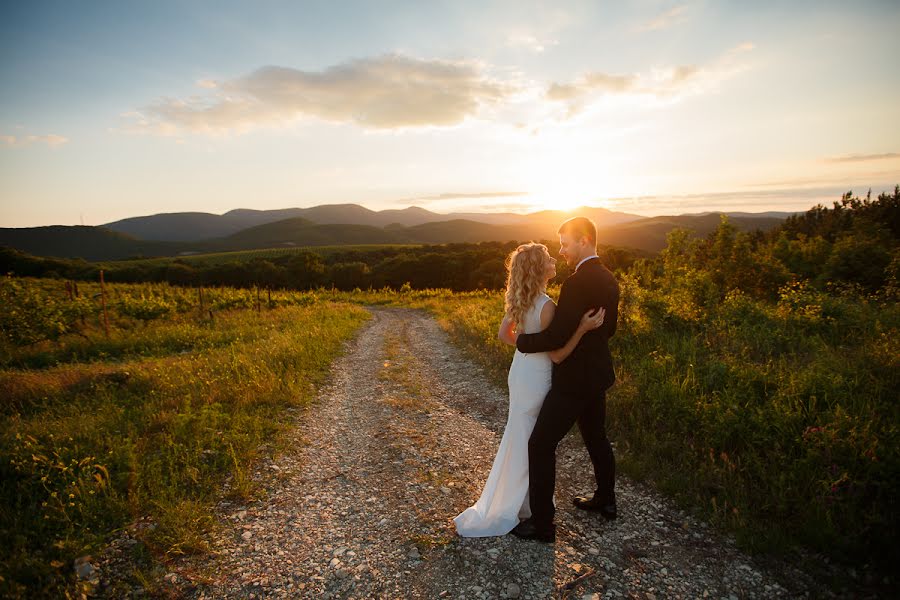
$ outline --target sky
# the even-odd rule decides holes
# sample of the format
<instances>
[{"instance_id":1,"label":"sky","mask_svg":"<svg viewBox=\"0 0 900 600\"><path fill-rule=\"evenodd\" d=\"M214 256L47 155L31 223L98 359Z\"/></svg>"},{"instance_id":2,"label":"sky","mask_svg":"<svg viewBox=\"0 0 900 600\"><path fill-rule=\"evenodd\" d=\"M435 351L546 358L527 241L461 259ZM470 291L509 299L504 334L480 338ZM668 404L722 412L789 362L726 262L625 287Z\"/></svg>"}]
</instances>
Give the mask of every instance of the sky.
<instances>
[{"instance_id":1,"label":"sky","mask_svg":"<svg viewBox=\"0 0 900 600\"><path fill-rule=\"evenodd\" d=\"M97 225L132 216L183 211L221 213L237 208L270 209L354 202L375 210L420 206L436 212L531 211L594 205L646 216L710 211L799 211L838 200L843 192L890 191L900 182L900 2L762 1L499 2L433 1L289 2L247 1L46 2L0 2L0 226Z\"/></svg>"}]
</instances>

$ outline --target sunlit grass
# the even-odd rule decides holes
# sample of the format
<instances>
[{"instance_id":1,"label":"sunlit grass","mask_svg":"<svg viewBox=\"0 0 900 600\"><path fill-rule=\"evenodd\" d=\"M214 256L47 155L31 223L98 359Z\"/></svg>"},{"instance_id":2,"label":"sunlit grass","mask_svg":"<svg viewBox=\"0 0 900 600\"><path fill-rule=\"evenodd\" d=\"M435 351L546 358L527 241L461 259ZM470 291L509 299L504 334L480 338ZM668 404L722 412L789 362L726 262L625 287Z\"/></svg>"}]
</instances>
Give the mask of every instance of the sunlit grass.
<instances>
[{"instance_id":1,"label":"sunlit grass","mask_svg":"<svg viewBox=\"0 0 900 600\"><path fill-rule=\"evenodd\" d=\"M267 259L311 251L323 256L327 256L336 253L359 252L378 250L383 250L419 248L422 244L354 244L348 245L307 246L230 251L205 253L193 253L177 256L98 262L98 266L104 268L114 268L122 266L157 266L171 263L176 260L195 265L209 265L222 264L230 262L246 262L256 258Z\"/></svg>"},{"instance_id":2,"label":"sunlit grass","mask_svg":"<svg viewBox=\"0 0 900 600\"><path fill-rule=\"evenodd\" d=\"M4 502L0 530L9 543L2 558L7 588L51 589L71 581L71 558L101 547L108 533L138 515L150 514L158 526L142 534L139 554L160 557L204 550L211 524L206 507L228 477L230 496L241 501L254 496L251 466L289 419L286 410L303 407L343 341L367 318L362 304L430 310L453 341L483 367L496 384L504 387L513 350L495 337L504 310L500 291L453 293L446 290L323 290L278 293L257 312L254 291L222 289L208 299L219 304L211 319L192 306L194 289L116 284L111 296L154 294L175 307L167 316L145 322L116 314L108 341L94 313L85 331L15 351L8 347L1 370L0 495ZM900 477L899 390L900 316L897 305L854 296L829 296L803 288L784 290L776 303L732 293L718 304L681 311L685 290L644 288L623 276L619 331L612 341L618 382L609 394L608 427L622 472L651 482L689 508L734 533L748 550L782 552L798 544L853 564L881 564L891 553L898 526L892 505ZM389 363L382 376L410 389L410 366L403 353L409 339L397 330L385 340ZM34 280L58 295L59 282ZM420 407L410 393L409 407Z\"/></svg>"},{"instance_id":3,"label":"sunlit grass","mask_svg":"<svg viewBox=\"0 0 900 600\"><path fill-rule=\"evenodd\" d=\"M360 307L326 300L305 306L294 306L262 311L240 309L220 312L213 323L155 322L119 330L109 342L92 331L91 340L74 342L82 352L47 350L52 356L66 360L40 370L15 368L0 369L0 395L3 399L0 438L0 535L4 540L0 562L4 595L61 594L64 589L74 590L73 558L100 550L111 533L138 517L149 516L155 526L139 532L140 544L158 559L205 550L213 522L208 509L230 476L230 495L243 500L256 493L249 475L256 457L275 451L279 433L310 400L342 344L369 316ZM56 363L30 348L29 360L40 365Z\"/></svg>"}]
</instances>

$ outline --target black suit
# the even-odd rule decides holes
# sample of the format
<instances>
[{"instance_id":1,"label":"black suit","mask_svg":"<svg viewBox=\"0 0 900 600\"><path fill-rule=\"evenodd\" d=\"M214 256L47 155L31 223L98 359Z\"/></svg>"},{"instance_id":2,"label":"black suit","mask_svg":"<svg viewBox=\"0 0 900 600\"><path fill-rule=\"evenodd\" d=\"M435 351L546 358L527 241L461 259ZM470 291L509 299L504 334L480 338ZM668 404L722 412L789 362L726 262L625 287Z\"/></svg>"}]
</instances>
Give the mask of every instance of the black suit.
<instances>
[{"instance_id":1,"label":"black suit","mask_svg":"<svg viewBox=\"0 0 900 600\"><path fill-rule=\"evenodd\" d=\"M557 309L550 325L539 333L518 335L516 346L520 352L529 353L549 351L563 347L575 332L584 313L590 309L602 307L606 310L603 325L585 334L568 358L553 366L551 388L544 402L529 441L529 491L532 516L537 524L543 526L552 523L554 515L553 495L555 486L555 451L558 444L576 421L592 461L597 485L596 494L606 502L614 502L615 460L605 430L606 391L615 380L608 340L616 331L619 287L614 275L595 257L584 262L562 285Z\"/></svg>"}]
</instances>

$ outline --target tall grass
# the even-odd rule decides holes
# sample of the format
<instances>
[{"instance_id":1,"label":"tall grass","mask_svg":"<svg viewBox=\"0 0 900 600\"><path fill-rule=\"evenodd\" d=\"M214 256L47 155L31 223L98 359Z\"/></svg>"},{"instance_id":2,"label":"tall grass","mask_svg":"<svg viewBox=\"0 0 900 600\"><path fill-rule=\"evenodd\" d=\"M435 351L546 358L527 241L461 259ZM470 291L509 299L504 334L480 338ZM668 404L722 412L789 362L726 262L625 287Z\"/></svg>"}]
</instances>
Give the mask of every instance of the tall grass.
<instances>
[{"instance_id":1,"label":"tall grass","mask_svg":"<svg viewBox=\"0 0 900 600\"><path fill-rule=\"evenodd\" d=\"M444 290L413 290L406 286L399 290L314 291L284 298L277 310L221 309L213 322L198 322L186 308L145 324L119 316L109 342L96 329L11 355L0 375L2 429L0 433L0 535L12 541L1 550L5 590L58 590L72 585L71 558L99 548L109 533L138 515L151 514L158 527L142 534L143 546L159 556L202 550L211 524L206 506L230 473L234 495L253 493L247 469L269 438L284 426L286 409L302 406L343 341L367 316L357 305L407 306L431 311L456 343L482 365L497 384L504 386L513 350L495 338L504 307L501 292L454 293ZM756 300L735 291L720 302L701 305L682 289L646 289L623 274L619 330L611 342L619 380L609 394L608 427L623 472L651 481L681 503L734 533L748 550L780 553L800 545L853 565L888 574L896 556L897 514L895 498L900 490L900 407L895 390L900 389L900 307L858 295L830 296L801 285L784 287L775 302ZM223 292L223 299L248 308L256 304L249 292Z\"/></svg>"},{"instance_id":2,"label":"tall grass","mask_svg":"<svg viewBox=\"0 0 900 600\"><path fill-rule=\"evenodd\" d=\"M717 521L734 530L745 545L757 550L781 550L798 543L850 563L879 565L883 570L894 557L898 522L894 498L900 489L900 409L896 395L900 385L900 308L855 296L833 297L799 286L783 288L778 303L761 302L735 292L700 318L686 318L680 304L672 303L664 291L649 291L626 279L627 301L616 346L625 381L615 396L611 427L622 440L630 470L645 474L690 505L701 506Z\"/></svg>"},{"instance_id":3,"label":"tall grass","mask_svg":"<svg viewBox=\"0 0 900 600\"><path fill-rule=\"evenodd\" d=\"M0 530L1 595L59 595L77 593L79 584L72 571L73 558L99 550L114 532L138 517L149 516L155 527L141 530L138 550L159 558L204 550L213 522L208 509L230 475L232 494L241 499L254 494L248 473L259 454L269 452L294 413L308 403L343 343L369 316L358 306L327 300L263 311L234 309L218 312L214 323L164 320L114 330L109 342L92 330L88 339L59 340L58 345L74 344L84 352L61 354L59 348L48 348L48 353L66 358L47 368L5 368L0 371ZM27 351L33 363L42 363L34 350Z\"/></svg>"}]
</instances>

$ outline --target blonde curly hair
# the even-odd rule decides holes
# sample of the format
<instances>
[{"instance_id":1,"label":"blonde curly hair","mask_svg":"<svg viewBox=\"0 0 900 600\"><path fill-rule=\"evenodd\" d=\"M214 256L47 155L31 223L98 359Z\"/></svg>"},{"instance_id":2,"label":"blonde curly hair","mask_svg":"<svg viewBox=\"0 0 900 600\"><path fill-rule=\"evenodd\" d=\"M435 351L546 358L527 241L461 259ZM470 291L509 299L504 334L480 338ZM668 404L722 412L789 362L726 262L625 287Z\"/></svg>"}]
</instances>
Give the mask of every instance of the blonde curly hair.
<instances>
[{"instance_id":1,"label":"blonde curly hair","mask_svg":"<svg viewBox=\"0 0 900 600\"><path fill-rule=\"evenodd\" d=\"M525 316L538 294L544 292L546 284L545 273L545 259L550 256L546 245L535 243L527 243L519 246L508 256L505 264L508 272L505 299L505 307L506 313L512 321L518 324L523 323Z\"/></svg>"}]
</instances>

